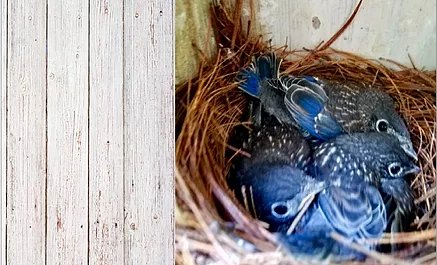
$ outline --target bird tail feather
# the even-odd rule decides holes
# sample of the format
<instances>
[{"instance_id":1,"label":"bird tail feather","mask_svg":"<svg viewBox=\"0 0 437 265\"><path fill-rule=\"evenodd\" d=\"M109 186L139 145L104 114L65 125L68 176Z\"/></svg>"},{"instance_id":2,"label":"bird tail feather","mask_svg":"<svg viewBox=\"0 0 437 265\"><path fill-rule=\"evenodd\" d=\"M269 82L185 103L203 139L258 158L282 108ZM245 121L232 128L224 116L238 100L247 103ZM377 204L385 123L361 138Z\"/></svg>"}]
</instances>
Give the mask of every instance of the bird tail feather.
<instances>
[{"instance_id":1,"label":"bird tail feather","mask_svg":"<svg viewBox=\"0 0 437 265\"><path fill-rule=\"evenodd\" d=\"M275 79L279 78L279 70L282 59L278 58L274 52L270 52L263 55L256 57L252 58L252 63L245 69L241 70L238 74L236 78L238 82L242 82L239 84L239 88L254 97L259 97L261 90L260 83L262 80Z\"/></svg>"}]
</instances>

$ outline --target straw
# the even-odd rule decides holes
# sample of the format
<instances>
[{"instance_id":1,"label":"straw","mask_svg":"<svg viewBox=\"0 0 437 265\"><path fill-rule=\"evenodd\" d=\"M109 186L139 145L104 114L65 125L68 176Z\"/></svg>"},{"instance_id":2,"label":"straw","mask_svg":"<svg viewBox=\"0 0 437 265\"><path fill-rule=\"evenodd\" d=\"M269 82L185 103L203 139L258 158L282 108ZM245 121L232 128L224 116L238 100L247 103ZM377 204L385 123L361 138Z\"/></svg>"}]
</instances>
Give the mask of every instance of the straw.
<instances>
[{"instance_id":1,"label":"straw","mask_svg":"<svg viewBox=\"0 0 437 265\"><path fill-rule=\"evenodd\" d=\"M415 195L415 203L418 209L410 233L393 234L367 243L382 244L404 244L400 253L385 254L369 251L365 253L372 257L363 263L399 261L400 255L412 264L419 262L429 263L436 260L434 254L436 242L434 237L436 225L436 162L436 71L420 71L414 65L406 66L385 58L370 60L351 53L334 49L330 47L352 21L353 17L331 39L315 48L289 51L288 47L273 47L260 36L256 36L252 27L254 21L249 22L246 31L241 18L241 10L233 10L243 6L242 0L223 0L211 5L211 29L219 48L217 56L210 61L199 51L199 56L203 61L197 77L178 87L176 91L177 120L176 163L178 174L176 193L179 213L176 217L193 220L176 220L177 237L176 252L176 264L191 264L196 257L204 255L206 260L222 264L237 260L245 264L280 264L303 264L280 251L272 252L277 244L275 237L265 229L262 223L254 219L248 210L236 200L232 191L227 187L226 179L233 157L242 155L251 156L230 140L236 127L250 129L250 123L241 117L246 104L246 96L238 90L234 78L239 69L248 65L252 56L268 51L275 51L284 58L281 70L290 74L315 76L330 80L348 80L361 82L380 87L393 97L409 128L414 146L419 156L418 164L423 171L410 181ZM235 225L233 234L227 235L225 240L209 227L214 223L224 227L231 223ZM250 242L257 249L255 253L244 248L236 250L236 245ZM353 14L358 15L359 3ZM253 8L249 16L254 19ZM233 232L221 231L221 235ZM429 247L420 247L424 244Z\"/></svg>"}]
</instances>

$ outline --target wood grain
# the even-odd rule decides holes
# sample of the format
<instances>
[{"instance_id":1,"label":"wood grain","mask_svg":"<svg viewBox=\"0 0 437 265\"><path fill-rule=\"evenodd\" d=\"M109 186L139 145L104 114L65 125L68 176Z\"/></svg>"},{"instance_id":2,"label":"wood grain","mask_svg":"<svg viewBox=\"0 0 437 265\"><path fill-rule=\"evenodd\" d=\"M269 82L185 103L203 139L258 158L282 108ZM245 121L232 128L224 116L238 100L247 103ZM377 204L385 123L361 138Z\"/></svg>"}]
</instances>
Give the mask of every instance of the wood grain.
<instances>
[{"instance_id":1,"label":"wood grain","mask_svg":"<svg viewBox=\"0 0 437 265\"><path fill-rule=\"evenodd\" d=\"M49 0L48 5L48 88L47 108L48 130L48 152L47 211L47 264L87 264L88 256L88 92L88 1L84 0L68 1Z\"/></svg>"},{"instance_id":2,"label":"wood grain","mask_svg":"<svg viewBox=\"0 0 437 265\"><path fill-rule=\"evenodd\" d=\"M365 0L356 17L350 26L331 47L359 54L367 57L376 59L383 57L411 66L408 54L410 54L418 68L435 69L436 65L436 5L434 0L388 0L384 1L374 0ZM259 1L259 12L257 12L257 18L261 25L263 33L268 34L266 39L271 38L274 45L281 46L287 44L290 49L313 48L322 41L326 41L342 27L357 5L358 1L344 0L311 0L307 1L293 0L265 0Z\"/></svg>"},{"instance_id":3,"label":"wood grain","mask_svg":"<svg viewBox=\"0 0 437 265\"><path fill-rule=\"evenodd\" d=\"M89 167L90 203L89 208L90 230L89 240L90 248L90 264L123 264L124 260L123 237L124 228L123 208L123 92L123 0L108 0L106 1L92 1L90 7L90 132L89 148L90 162Z\"/></svg>"},{"instance_id":4,"label":"wood grain","mask_svg":"<svg viewBox=\"0 0 437 265\"><path fill-rule=\"evenodd\" d=\"M173 0L137 1L109 0L92 1L17 0L2 2L1 22L6 22L2 28L1 42L2 46L2 80L0 126L1 140L0 167L2 179L2 264L88 264L174 264L173 232L174 228L174 59L173 17Z\"/></svg>"},{"instance_id":5,"label":"wood grain","mask_svg":"<svg viewBox=\"0 0 437 265\"><path fill-rule=\"evenodd\" d=\"M125 228L125 264L174 264L173 236L174 226L174 91L173 84L174 76L173 69L174 61L173 57L174 49L173 26L173 1L169 0L153 1L146 1L134 0L125 2L124 16L125 26L125 39L124 43L125 55L125 151L125 207L126 211Z\"/></svg>"},{"instance_id":6,"label":"wood grain","mask_svg":"<svg viewBox=\"0 0 437 265\"><path fill-rule=\"evenodd\" d=\"M6 146L7 166L6 174L7 182L7 264L45 264L45 205L46 171L46 64L45 54L46 46L45 40L46 32L46 9L44 0L18 0L16 1L8 1L8 23L7 32L8 36L7 45L8 56L7 61L7 89L6 93L7 117L7 142Z\"/></svg>"},{"instance_id":7,"label":"wood grain","mask_svg":"<svg viewBox=\"0 0 437 265\"><path fill-rule=\"evenodd\" d=\"M8 30L7 19L7 11L8 7L6 1L2 1L1 4L0 18L1 24L0 45L1 49L1 63L0 61L1 69L1 77L0 100L0 180L1 178L0 187L1 197L0 201L1 217L0 221L1 227L1 233L0 248L1 250L0 265L6 265L6 185L7 181L6 166L7 161L6 158L6 91L7 88L6 83L7 41L7 34Z\"/></svg>"}]
</instances>

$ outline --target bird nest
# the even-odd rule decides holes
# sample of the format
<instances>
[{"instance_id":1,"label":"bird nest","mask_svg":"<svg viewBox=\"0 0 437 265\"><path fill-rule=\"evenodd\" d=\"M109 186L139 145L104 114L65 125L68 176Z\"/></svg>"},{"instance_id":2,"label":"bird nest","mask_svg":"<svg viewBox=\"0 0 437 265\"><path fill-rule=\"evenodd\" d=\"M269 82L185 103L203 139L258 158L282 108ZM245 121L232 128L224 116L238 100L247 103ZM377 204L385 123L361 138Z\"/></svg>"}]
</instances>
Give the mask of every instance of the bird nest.
<instances>
[{"instance_id":1,"label":"bird nest","mask_svg":"<svg viewBox=\"0 0 437 265\"><path fill-rule=\"evenodd\" d=\"M266 230L264 224L252 218L248 211L241 206L227 186L226 178L232 158L243 151L229 144L229 138L236 126L245 126L250 130L250 122L241 120L247 97L238 89L234 80L236 73L250 62L252 56L272 49L285 59L280 70L287 74L316 76L330 80L357 80L383 87L394 99L409 128L414 146L419 156L420 173L410 183L414 191L417 210L410 232L385 235L373 243L380 245L399 244L403 247L392 253L372 252L357 244L350 245L355 249L368 255L365 264L399 264L413 261L419 264L435 264L436 190L436 167L434 162L436 158L436 93L436 71L421 71L414 66L408 67L387 59L369 60L350 53L336 50L329 47L353 19L354 14L341 30L329 40L313 49L287 51L286 47L273 48L260 37L253 38L250 22L247 28L241 21L242 0L237 0L231 10L230 3L211 6L211 31L220 47L214 60L207 60L203 53L199 53L203 60L197 77L178 87L176 91L176 132L176 260L176 264L303 264L280 250L274 236ZM251 244L239 244L247 241Z\"/></svg>"}]
</instances>

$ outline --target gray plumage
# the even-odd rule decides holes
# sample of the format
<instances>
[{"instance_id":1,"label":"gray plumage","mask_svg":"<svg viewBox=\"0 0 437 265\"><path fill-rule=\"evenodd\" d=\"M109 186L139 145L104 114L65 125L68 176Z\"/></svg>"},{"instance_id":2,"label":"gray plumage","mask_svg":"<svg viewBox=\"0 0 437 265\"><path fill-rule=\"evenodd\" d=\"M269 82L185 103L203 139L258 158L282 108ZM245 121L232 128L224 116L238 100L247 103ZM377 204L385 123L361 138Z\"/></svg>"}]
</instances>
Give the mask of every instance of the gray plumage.
<instances>
[{"instance_id":1,"label":"gray plumage","mask_svg":"<svg viewBox=\"0 0 437 265\"><path fill-rule=\"evenodd\" d=\"M373 132L371 133L360 133L348 135L342 135L323 143L317 147L313 154L312 173L320 179L339 185L350 183L361 180L370 183L381 190L384 193L393 197L398 205L401 212L405 214L411 213L413 205L413 201L412 192L408 185L404 185L406 175L418 173L420 170L406 154L399 145L396 138L392 135Z\"/></svg>"},{"instance_id":2,"label":"gray plumage","mask_svg":"<svg viewBox=\"0 0 437 265\"><path fill-rule=\"evenodd\" d=\"M373 131L390 134L396 137L404 151L411 157L417 160L417 155L414 150L409 132L402 117L396 112L393 99L387 94L378 88L369 86L363 83L346 81L339 82L323 80L312 77L297 77L279 73L279 68L282 60L273 53L269 53L254 58L252 63L247 69L243 69L236 78L241 82L239 88L259 100L263 109L275 117L283 124L294 125L302 131L305 136L311 135L321 140L327 140L346 133L369 132Z\"/></svg>"},{"instance_id":3,"label":"gray plumage","mask_svg":"<svg viewBox=\"0 0 437 265\"><path fill-rule=\"evenodd\" d=\"M279 125L265 124L249 135L248 139L243 142L243 148L251 153L250 164L255 164L259 162L268 163L281 163L302 169L305 169L309 163L311 158L311 151L307 142L296 129L286 127Z\"/></svg>"}]
</instances>

